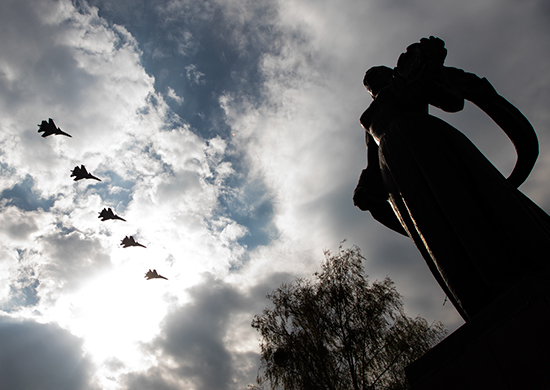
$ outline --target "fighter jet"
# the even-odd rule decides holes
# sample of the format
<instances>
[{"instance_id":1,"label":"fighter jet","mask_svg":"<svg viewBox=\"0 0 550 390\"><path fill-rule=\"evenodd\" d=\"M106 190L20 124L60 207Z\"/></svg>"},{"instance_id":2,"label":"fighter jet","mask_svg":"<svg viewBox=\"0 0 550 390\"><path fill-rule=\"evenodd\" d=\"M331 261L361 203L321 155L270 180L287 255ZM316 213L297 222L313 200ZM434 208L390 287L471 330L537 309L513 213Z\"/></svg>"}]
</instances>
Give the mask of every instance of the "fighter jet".
<instances>
[{"instance_id":1,"label":"fighter jet","mask_svg":"<svg viewBox=\"0 0 550 390\"><path fill-rule=\"evenodd\" d=\"M38 124L39 128L38 133L43 132L42 137L47 137L51 135L64 135L69 137L73 137L67 133L64 132L59 128L55 125L54 121L50 118L48 123L44 119L41 124Z\"/></svg>"},{"instance_id":2,"label":"fighter jet","mask_svg":"<svg viewBox=\"0 0 550 390\"><path fill-rule=\"evenodd\" d=\"M73 181L76 181L84 179L95 179L93 180L101 181L102 180L98 178L89 173L86 169L84 165L79 166L81 167L76 166L71 172L72 172L71 177L75 177Z\"/></svg>"},{"instance_id":3,"label":"fighter jet","mask_svg":"<svg viewBox=\"0 0 550 390\"><path fill-rule=\"evenodd\" d=\"M101 221L105 221L111 219L118 219L123 221L127 221L117 215L115 215L111 208L106 209L105 207L99 214L98 218L102 218Z\"/></svg>"},{"instance_id":4,"label":"fighter jet","mask_svg":"<svg viewBox=\"0 0 550 390\"><path fill-rule=\"evenodd\" d=\"M145 274L145 278L148 280L156 278L161 278L167 280L168 280L167 278L158 274L156 270L151 271L151 269L149 269L149 271Z\"/></svg>"},{"instance_id":5,"label":"fighter jet","mask_svg":"<svg viewBox=\"0 0 550 390\"><path fill-rule=\"evenodd\" d=\"M134 240L133 236L131 236L129 237L127 236L122 240L121 245L123 245L123 248L126 248L132 246L138 246L146 248L147 247L139 243Z\"/></svg>"}]
</instances>

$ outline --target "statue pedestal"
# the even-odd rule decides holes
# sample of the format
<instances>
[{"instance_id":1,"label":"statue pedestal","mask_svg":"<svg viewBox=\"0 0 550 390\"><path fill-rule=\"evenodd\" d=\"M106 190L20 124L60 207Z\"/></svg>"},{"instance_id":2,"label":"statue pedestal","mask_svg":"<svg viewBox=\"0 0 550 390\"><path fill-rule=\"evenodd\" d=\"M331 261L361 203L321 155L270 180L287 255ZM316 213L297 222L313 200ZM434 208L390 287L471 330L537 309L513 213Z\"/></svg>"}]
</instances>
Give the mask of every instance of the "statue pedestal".
<instances>
[{"instance_id":1,"label":"statue pedestal","mask_svg":"<svg viewBox=\"0 0 550 390\"><path fill-rule=\"evenodd\" d=\"M406 374L412 390L439 390L508 389L512 390L535 389L550 389L550 279L529 276L523 279L475 317L458 329L416 361L406 367Z\"/></svg>"}]
</instances>

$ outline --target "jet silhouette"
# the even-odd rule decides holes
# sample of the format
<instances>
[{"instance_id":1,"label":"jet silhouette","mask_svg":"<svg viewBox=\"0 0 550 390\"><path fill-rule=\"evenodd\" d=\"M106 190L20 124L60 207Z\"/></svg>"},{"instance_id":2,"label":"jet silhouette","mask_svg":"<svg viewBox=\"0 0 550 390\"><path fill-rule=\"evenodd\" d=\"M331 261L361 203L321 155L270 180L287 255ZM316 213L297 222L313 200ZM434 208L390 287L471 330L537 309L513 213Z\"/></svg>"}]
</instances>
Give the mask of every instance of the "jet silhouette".
<instances>
[{"instance_id":1,"label":"jet silhouette","mask_svg":"<svg viewBox=\"0 0 550 390\"><path fill-rule=\"evenodd\" d=\"M73 181L76 181L84 179L94 179L98 181L102 180L98 178L89 173L86 169L84 165L79 166L81 167L76 166L71 172L72 172L71 177L75 177Z\"/></svg>"},{"instance_id":2,"label":"jet silhouette","mask_svg":"<svg viewBox=\"0 0 550 390\"><path fill-rule=\"evenodd\" d=\"M128 237L127 235L123 240L122 239L121 246L122 244L124 249L125 248L132 246L140 246L145 248L147 247L139 243L134 240L133 236Z\"/></svg>"},{"instance_id":3,"label":"jet silhouette","mask_svg":"<svg viewBox=\"0 0 550 390\"><path fill-rule=\"evenodd\" d=\"M55 125L54 121L50 118L48 123L44 119L41 124L38 124L39 128L38 133L43 132L42 137L47 137L51 135L64 135L69 137L73 137L67 133L64 132L59 128Z\"/></svg>"},{"instance_id":4,"label":"jet silhouette","mask_svg":"<svg viewBox=\"0 0 550 390\"><path fill-rule=\"evenodd\" d=\"M156 278L161 278L167 280L168 280L167 278L158 274L156 270L151 271L151 269L149 269L149 271L145 274L145 278L148 280Z\"/></svg>"},{"instance_id":5,"label":"jet silhouette","mask_svg":"<svg viewBox=\"0 0 550 390\"><path fill-rule=\"evenodd\" d=\"M117 215L115 215L111 208L106 209L105 207L99 214L98 218L102 218L101 221L105 221L111 219L118 219L123 221L127 221Z\"/></svg>"}]
</instances>

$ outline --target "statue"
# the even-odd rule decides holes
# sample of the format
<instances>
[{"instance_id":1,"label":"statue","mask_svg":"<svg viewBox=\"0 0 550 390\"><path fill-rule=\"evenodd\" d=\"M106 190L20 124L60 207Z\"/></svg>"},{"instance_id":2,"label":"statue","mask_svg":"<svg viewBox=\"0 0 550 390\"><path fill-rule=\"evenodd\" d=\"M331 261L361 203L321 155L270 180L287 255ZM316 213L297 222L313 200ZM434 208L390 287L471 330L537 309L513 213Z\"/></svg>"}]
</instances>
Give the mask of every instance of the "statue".
<instances>
[{"instance_id":1,"label":"statue","mask_svg":"<svg viewBox=\"0 0 550 390\"><path fill-rule=\"evenodd\" d=\"M367 155L367 168L363 170L353 196L354 204L362 210L368 210L376 220L393 230L410 237L418 248L434 276L462 317L467 321L527 274L541 272L547 268L550 245L550 216L517 189L530 174L538 155L538 140L530 123L515 107L497 93L488 80L456 68L443 66L446 50L442 39L431 37L410 45L400 57L394 69L383 66L373 67L366 72L364 83L374 100L359 120L366 131ZM507 179L495 168L467 137L446 122L428 114L428 104L449 112L457 112L463 108L465 99L474 103L495 121L510 138L516 149L517 161L512 174Z\"/></svg>"}]
</instances>

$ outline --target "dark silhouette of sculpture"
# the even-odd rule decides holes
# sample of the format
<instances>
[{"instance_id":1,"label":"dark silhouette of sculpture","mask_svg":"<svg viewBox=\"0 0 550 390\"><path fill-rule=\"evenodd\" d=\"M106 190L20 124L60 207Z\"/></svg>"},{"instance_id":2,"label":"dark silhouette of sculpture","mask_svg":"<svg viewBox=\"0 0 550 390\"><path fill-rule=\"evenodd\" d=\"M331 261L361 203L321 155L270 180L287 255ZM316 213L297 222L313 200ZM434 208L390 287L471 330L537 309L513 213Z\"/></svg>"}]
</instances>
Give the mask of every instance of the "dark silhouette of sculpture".
<instances>
[{"instance_id":1,"label":"dark silhouette of sculpture","mask_svg":"<svg viewBox=\"0 0 550 390\"><path fill-rule=\"evenodd\" d=\"M446 50L441 39L430 37L412 45L399 58L396 69L381 66L372 68L365 74L364 83L374 100L359 120L366 131L367 155L367 168L362 172L353 198L354 204L362 210L368 210L376 220L395 231L408 236L413 240L441 287L465 320L470 319L525 275L546 270L550 245L550 217L517 189L528 176L538 156L538 143L536 135L528 120L511 104L497 93L488 80L459 69L443 66ZM465 99L475 104L493 119L507 134L516 148L517 163L507 180L464 135L447 123L427 113L429 104L448 112L456 112L462 110Z\"/></svg>"},{"instance_id":2,"label":"dark silhouette of sculpture","mask_svg":"<svg viewBox=\"0 0 550 390\"><path fill-rule=\"evenodd\" d=\"M114 213L111 208L106 209L105 207L99 214L98 218L101 218L101 221L104 221L112 219L116 219L124 221L127 221L115 214Z\"/></svg>"},{"instance_id":3,"label":"dark silhouette of sculpture","mask_svg":"<svg viewBox=\"0 0 550 390\"><path fill-rule=\"evenodd\" d=\"M145 248L147 247L139 243L134 240L133 236L129 236L131 237L126 236L121 242L121 246L122 244L124 249L125 248L132 246L139 246Z\"/></svg>"},{"instance_id":4,"label":"dark silhouette of sculpture","mask_svg":"<svg viewBox=\"0 0 550 390\"><path fill-rule=\"evenodd\" d=\"M151 269L149 269L149 271L145 274L145 278L148 280L157 278L161 278L167 280L168 280L167 278L158 274L156 270L151 271Z\"/></svg>"},{"instance_id":5,"label":"dark silhouette of sculpture","mask_svg":"<svg viewBox=\"0 0 550 390\"><path fill-rule=\"evenodd\" d=\"M40 135L45 138L51 135L64 135L69 137L73 137L72 136L65 132L64 132L54 124L54 122L50 117L48 123L44 120L39 124L39 128L38 132L44 134Z\"/></svg>"},{"instance_id":6,"label":"dark silhouette of sculpture","mask_svg":"<svg viewBox=\"0 0 550 390\"><path fill-rule=\"evenodd\" d=\"M84 179L93 179L98 181L102 180L94 176L88 172L84 165L79 166L81 167L76 166L71 172L72 172L71 177L75 177L73 181L78 181Z\"/></svg>"}]
</instances>

